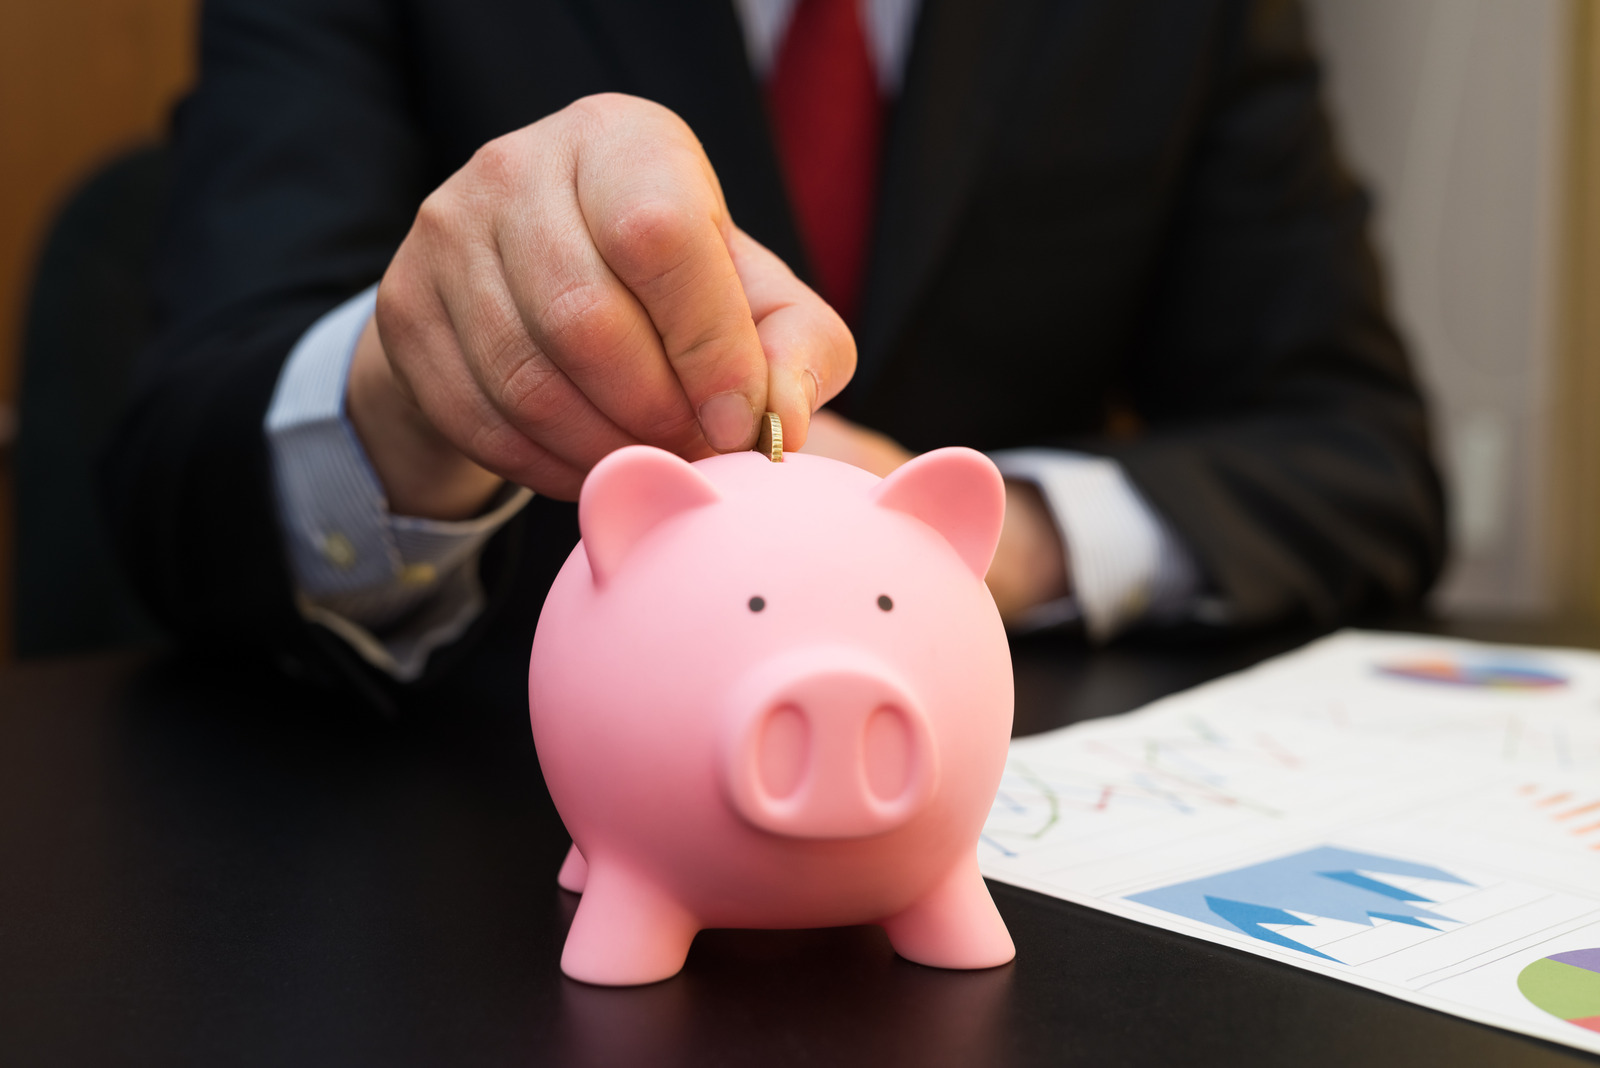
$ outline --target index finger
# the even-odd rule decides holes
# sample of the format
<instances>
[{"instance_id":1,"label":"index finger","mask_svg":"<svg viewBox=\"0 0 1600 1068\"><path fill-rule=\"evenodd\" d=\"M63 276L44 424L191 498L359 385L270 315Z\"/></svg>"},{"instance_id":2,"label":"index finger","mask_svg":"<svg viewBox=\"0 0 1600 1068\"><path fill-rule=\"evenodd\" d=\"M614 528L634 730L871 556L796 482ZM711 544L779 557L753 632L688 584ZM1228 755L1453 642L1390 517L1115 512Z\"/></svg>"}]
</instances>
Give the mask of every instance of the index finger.
<instances>
[{"instance_id":1,"label":"index finger","mask_svg":"<svg viewBox=\"0 0 1600 1068\"><path fill-rule=\"evenodd\" d=\"M578 159L578 201L598 251L616 276L638 298L659 334L667 357L711 447L723 452L749 448L755 442L757 416L767 408L767 369L755 323L727 243L734 230L709 162L686 126L664 108L639 112L633 123L611 125L602 139Z\"/></svg>"}]
</instances>

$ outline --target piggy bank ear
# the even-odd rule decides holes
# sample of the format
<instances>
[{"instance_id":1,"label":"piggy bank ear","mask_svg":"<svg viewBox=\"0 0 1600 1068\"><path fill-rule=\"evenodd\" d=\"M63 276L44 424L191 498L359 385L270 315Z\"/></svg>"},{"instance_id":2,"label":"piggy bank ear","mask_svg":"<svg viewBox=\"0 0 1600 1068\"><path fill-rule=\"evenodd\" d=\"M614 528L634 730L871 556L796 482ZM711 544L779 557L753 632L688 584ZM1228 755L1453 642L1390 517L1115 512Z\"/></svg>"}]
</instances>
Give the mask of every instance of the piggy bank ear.
<instances>
[{"instance_id":1,"label":"piggy bank ear","mask_svg":"<svg viewBox=\"0 0 1600 1068\"><path fill-rule=\"evenodd\" d=\"M872 490L873 499L879 506L907 513L932 526L952 545L971 571L981 580L986 575L999 539L1005 511L1004 481L995 465L982 454L969 448L949 447L922 454L893 472Z\"/></svg>"},{"instance_id":2,"label":"piggy bank ear","mask_svg":"<svg viewBox=\"0 0 1600 1068\"><path fill-rule=\"evenodd\" d=\"M624 558L644 535L668 518L720 500L720 494L704 476L684 460L661 449L638 445L621 448L602 459L585 478L580 495L578 515L581 534L595 583L601 587L615 575Z\"/></svg>"}]
</instances>

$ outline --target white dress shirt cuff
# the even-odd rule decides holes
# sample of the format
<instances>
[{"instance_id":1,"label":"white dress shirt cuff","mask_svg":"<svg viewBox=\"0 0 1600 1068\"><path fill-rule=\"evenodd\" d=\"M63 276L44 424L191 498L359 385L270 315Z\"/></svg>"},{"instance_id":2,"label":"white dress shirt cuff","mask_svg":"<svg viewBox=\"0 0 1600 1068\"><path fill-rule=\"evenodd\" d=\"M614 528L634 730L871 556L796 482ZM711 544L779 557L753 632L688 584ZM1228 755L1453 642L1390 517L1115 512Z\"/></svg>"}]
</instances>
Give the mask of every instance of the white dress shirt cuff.
<instances>
[{"instance_id":1,"label":"white dress shirt cuff","mask_svg":"<svg viewBox=\"0 0 1600 1068\"><path fill-rule=\"evenodd\" d=\"M1038 607L1029 621L1035 625L1065 621L1080 613L1091 641L1104 642L1138 621L1171 622L1191 612L1200 589L1199 571L1187 549L1131 483L1119 464L1107 458L1061 450L1023 449L989 454L1005 477L1033 483L1039 489L1063 538L1073 586L1073 597Z\"/></svg>"},{"instance_id":2,"label":"white dress shirt cuff","mask_svg":"<svg viewBox=\"0 0 1600 1068\"><path fill-rule=\"evenodd\" d=\"M340 634L366 660L403 682L420 676L432 651L458 638L482 611L485 601L476 563L486 541L532 497L529 490L507 486L487 514L461 523L390 515L382 487L344 413L345 386L356 343L375 307L375 286L327 313L302 336L281 371L265 422L282 529L301 615Z\"/></svg>"}]
</instances>

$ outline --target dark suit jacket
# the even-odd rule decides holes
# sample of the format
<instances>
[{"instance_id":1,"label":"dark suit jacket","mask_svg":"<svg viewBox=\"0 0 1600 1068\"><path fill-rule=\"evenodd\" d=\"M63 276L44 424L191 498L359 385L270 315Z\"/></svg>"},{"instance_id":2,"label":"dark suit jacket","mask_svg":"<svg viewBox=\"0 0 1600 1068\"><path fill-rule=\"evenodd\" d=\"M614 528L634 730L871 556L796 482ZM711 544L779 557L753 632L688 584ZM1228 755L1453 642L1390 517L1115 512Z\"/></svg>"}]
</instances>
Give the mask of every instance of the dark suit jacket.
<instances>
[{"instance_id":1,"label":"dark suit jacket","mask_svg":"<svg viewBox=\"0 0 1600 1068\"><path fill-rule=\"evenodd\" d=\"M1235 627L1302 618L1322 621L1419 596L1442 563L1442 509L1422 403L1384 304L1364 229L1369 204L1336 157L1299 9L1271 0L926 0L892 121L862 314L859 371L835 407L919 451L956 442L984 449L1054 444L1114 456L1189 545ZM164 332L137 375L137 401L106 466L108 496L122 553L146 598L178 632L247 643L311 672L371 685L337 641L298 620L276 524L261 420L290 346L319 315L380 277L422 199L485 142L601 89L635 93L674 108L701 137L739 225L806 272L761 105L729 0L210 0L203 16L201 83L177 114L178 175L157 285ZM545 587L576 538L572 506L540 499L491 546L485 565L496 603L473 634L429 670L438 677L489 628L530 636Z\"/></svg>"}]
</instances>

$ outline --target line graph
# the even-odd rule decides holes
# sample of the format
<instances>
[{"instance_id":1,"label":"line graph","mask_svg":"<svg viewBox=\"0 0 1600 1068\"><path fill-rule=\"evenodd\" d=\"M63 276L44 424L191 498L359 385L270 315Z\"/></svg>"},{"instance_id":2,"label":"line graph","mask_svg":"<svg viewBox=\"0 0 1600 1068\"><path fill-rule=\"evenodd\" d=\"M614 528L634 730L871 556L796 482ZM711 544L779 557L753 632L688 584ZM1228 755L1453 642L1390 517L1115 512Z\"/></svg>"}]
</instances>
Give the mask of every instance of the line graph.
<instances>
[{"instance_id":1,"label":"line graph","mask_svg":"<svg viewBox=\"0 0 1600 1068\"><path fill-rule=\"evenodd\" d=\"M1039 764L1014 751L995 802L989 837L1001 849L1006 841L1040 841L1064 820L1088 814L1116 815L1153 809L1190 816L1214 809L1250 811L1266 817L1281 817L1282 810L1229 785L1254 771L1297 769L1302 760L1265 731L1238 744L1201 717L1190 717L1179 731L1155 733L1133 739L1084 739L1081 767L1055 759Z\"/></svg>"}]
</instances>

